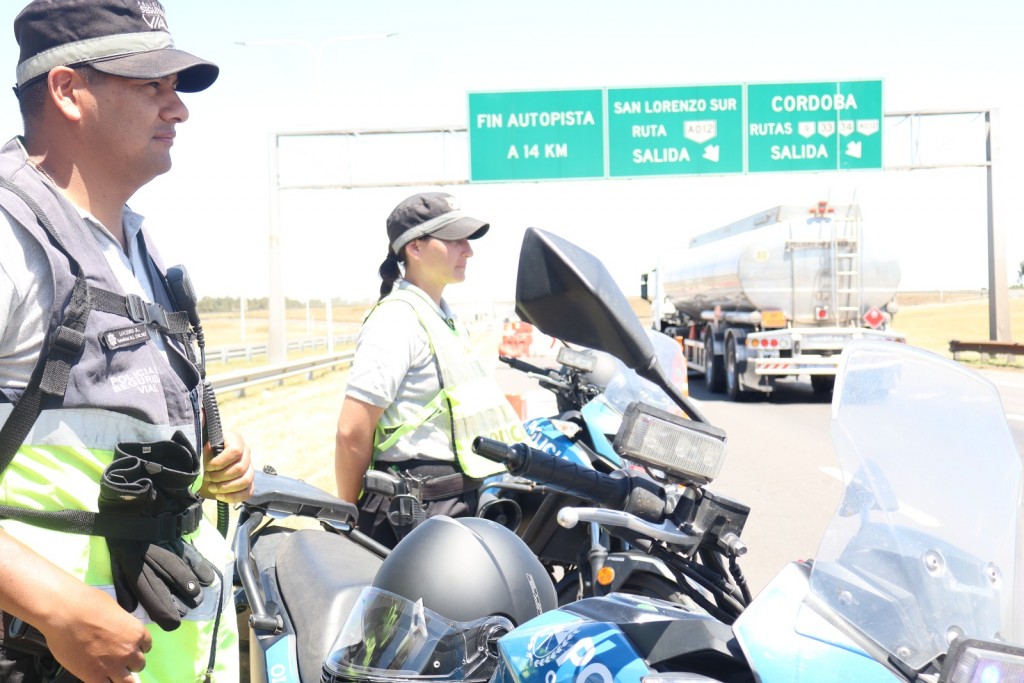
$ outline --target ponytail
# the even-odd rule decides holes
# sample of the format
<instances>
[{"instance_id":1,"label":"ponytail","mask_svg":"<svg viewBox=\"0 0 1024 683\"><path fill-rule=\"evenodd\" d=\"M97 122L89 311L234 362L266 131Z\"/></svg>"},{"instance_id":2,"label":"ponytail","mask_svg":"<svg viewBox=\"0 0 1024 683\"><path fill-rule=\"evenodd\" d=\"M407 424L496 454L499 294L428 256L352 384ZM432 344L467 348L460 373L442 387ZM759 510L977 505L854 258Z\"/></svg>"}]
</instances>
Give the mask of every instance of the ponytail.
<instances>
[{"instance_id":1,"label":"ponytail","mask_svg":"<svg viewBox=\"0 0 1024 683\"><path fill-rule=\"evenodd\" d=\"M399 259L389 250L388 255L379 268L378 272L382 280L379 299L382 299L391 293L395 282L401 278L401 272L399 266Z\"/></svg>"}]
</instances>

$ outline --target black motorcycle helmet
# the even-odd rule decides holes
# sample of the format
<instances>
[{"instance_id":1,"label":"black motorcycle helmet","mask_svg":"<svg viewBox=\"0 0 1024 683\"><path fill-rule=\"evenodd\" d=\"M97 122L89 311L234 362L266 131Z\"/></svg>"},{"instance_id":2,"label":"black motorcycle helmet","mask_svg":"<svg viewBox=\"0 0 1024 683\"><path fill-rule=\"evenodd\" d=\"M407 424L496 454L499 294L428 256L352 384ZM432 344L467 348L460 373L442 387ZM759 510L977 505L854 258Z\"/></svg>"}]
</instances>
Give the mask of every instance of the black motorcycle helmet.
<instances>
[{"instance_id":1,"label":"black motorcycle helmet","mask_svg":"<svg viewBox=\"0 0 1024 683\"><path fill-rule=\"evenodd\" d=\"M389 683L400 680L487 681L497 661L494 643L509 630L558 605L555 589L547 571L523 541L507 528L487 519L472 517L456 519L440 516L427 519L404 538L385 559L370 587L365 588L324 663L324 681L378 681Z\"/></svg>"}]
</instances>

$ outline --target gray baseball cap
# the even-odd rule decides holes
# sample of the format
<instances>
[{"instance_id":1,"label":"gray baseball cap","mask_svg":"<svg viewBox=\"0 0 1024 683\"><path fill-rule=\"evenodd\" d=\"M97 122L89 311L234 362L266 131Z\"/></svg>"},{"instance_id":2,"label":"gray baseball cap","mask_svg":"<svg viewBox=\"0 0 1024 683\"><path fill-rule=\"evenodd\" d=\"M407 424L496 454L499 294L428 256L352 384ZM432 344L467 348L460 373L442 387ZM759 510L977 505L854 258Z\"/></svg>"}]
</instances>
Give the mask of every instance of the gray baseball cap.
<instances>
[{"instance_id":1,"label":"gray baseball cap","mask_svg":"<svg viewBox=\"0 0 1024 683\"><path fill-rule=\"evenodd\" d=\"M428 235L442 240L455 241L463 239L476 239L483 236L489 230L490 224L468 216L462 212L456 199L447 193L431 192L417 194L407 198L398 204L387 219L387 231L392 253L397 255L408 242Z\"/></svg>"},{"instance_id":2,"label":"gray baseball cap","mask_svg":"<svg viewBox=\"0 0 1024 683\"><path fill-rule=\"evenodd\" d=\"M32 0L14 20L14 30L20 53L17 75L18 89L45 75L54 67L88 65L104 73L135 79L161 78L178 73L178 91L195 92L208 88L218 78L219 66L176 48L168 29L164 8L158 0Z\"/></svg>"}]
</instances>

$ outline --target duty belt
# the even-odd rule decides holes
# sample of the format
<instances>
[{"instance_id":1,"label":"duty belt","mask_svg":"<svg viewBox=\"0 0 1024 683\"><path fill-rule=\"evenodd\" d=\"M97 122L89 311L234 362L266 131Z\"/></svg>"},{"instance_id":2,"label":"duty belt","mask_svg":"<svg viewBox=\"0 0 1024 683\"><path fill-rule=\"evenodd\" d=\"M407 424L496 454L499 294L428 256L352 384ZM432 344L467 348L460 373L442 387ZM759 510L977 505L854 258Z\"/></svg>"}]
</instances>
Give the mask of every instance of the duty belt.
<instances>
[{"instance_id":1,"label":"duty belt","mask_svg":"<svg viewBox=\"0 0 1024 683\"><path fill-rule=\"evenodd\" d=\"M364 477L364 492L377 494L389 500L387 516L390 523L396 530L416 526L425 519L422 503L454 497L466 491L480 488L481 480L470 478L460 472L437 476L417 476L415 466L404 471L395 467L391 471L369 470ZM421 469L430 469L431 465L425 465Z\"/></svg>"},{"instance_id":2,"label":"duty belt","mask_svg":"<svg viewBox=\"0 0 1024 683\"><path fill-rule=\"evenodd\" d=\"M412 495L422 502L428 502L456 496L466 491L479 489L482 480L469 477L458 470L444 475L432 474L429 470L447 469L447 463L431 464L416 460L415 464L407 463L377 463L378 469L368 471L364 483L364 490L388 497L399 495Z\"/></svg>"}]
</instances>

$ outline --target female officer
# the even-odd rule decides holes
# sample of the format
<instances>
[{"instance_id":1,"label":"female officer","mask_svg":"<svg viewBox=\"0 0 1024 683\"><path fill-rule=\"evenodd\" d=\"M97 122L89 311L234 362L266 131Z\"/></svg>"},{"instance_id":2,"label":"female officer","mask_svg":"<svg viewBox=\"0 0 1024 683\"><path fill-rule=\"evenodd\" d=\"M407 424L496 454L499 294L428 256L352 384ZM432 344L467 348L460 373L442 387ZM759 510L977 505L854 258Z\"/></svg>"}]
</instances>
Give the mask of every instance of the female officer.
<instances>
[{"instance_id":1,"label":"female officer","mask_svg":"<svg viewBox=\"0 0 1024 683\"><path fill-rule=\"evenodd\" d=\"M465 280L467 260L474 254L469 242L486 234L489 224L463 214L453 196L438 192L416 194L399 203L387 219L388 256L380 268L382 297L363 322L337 427L335 465L339 497L360 505L360 528L390 548L423 517L441 514L455 517L475 514L480 480L502 470L501 466L474 454L469 446L475 436L486 436L510 443L526 440L525 430L488 369L474 357L465 327L458 322L442 296L445 286ZM363 489L364 475L370 467L397 475L405 482L409 495L391 497Z\"/></svg>"}]
</instances>

